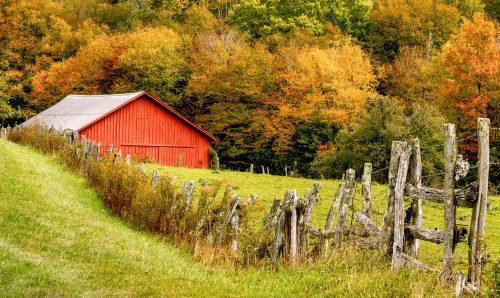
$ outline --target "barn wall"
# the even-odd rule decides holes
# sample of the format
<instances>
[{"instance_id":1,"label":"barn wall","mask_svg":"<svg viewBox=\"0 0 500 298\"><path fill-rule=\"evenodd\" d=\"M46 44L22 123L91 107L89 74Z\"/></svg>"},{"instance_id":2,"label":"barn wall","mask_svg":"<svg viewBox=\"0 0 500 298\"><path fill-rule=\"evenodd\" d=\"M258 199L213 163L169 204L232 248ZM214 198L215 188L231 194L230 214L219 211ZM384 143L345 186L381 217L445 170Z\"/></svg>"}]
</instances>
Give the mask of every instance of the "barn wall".
<instances>
[{"instance_id":1,"label":"barn wall","mask_svg":"<svg viewBox=\"0 0 500 298\"><path fill-rule=\"evenodd\" d=\"M180 159L183 167L200 168L208 168L208 156L209 140L197 130L146 97L140 97L79 132L80 135L85 135L89 140L101 142L102 152L106 152L110 144L121 149L123 155L129 154L141 157L147 156L162 164L170 166L177 165Z\"/></svg>"}]
</instances>

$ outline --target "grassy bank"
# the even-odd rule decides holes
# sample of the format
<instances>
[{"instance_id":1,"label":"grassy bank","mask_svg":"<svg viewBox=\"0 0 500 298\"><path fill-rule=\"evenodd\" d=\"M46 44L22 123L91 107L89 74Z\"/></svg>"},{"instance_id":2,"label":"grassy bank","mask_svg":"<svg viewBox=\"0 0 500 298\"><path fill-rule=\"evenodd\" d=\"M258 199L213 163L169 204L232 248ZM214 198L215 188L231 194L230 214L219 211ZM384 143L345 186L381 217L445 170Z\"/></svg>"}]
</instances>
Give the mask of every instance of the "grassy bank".
<instances>
[{"instance_id":1,"label":"grassy bank","mask_svg":"<svg viewBox=\"0 0 500 298\"><path fill-rule=\"evenodd\" d=\"M300 296L362 296L366 297L409 296L446 296L451 294L439 287L437 275L407 271L391 272L385 262L380 260L371 251L357 251L348 246L339 251L328 261L299 269L282 269L278 272L257 269L247 270L210 269L193 260L188 254L174 247L165 240L136 230L124 224L117 218L110 215L99 198L87 185L83 179L67 171L49 157L40 154L31 149L0 140L0 292L6 296L130 296L210 296L240 297L255 296L259 297Z\"/></svg>"}]
</instances>

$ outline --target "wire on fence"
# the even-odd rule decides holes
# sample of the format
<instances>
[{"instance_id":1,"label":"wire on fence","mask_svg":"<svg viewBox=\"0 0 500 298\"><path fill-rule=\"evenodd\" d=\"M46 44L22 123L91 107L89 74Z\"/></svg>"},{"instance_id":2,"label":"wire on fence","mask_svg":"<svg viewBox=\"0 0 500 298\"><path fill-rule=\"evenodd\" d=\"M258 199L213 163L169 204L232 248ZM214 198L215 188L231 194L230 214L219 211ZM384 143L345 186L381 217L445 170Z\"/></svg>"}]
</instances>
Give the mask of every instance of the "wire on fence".
<instances>
[{"instance_id":1,"label":"wire on fence","mask_svg":"<svg viewBox=\"0 0 500 298\"><path fill-rule=\"evenodd\" d=\"M389 169L389 166L381 169L375 170L377 171L372 171L372 175L373 174Z\"/></svg>"}]
</instances>

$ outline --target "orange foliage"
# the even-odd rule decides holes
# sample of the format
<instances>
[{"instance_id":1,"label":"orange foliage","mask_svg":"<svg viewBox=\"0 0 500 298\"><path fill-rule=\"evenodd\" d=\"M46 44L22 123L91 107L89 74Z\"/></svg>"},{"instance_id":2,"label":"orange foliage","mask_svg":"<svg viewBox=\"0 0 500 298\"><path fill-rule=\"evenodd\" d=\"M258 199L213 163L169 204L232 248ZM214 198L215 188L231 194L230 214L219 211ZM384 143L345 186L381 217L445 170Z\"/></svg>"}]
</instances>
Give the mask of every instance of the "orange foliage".
<instances>
[{"instance_id":1,"label":"orange foliage","mask_svg":"<svg viewBox=\"0 0 500 298\"><path fill-rule=\"evenodd\" d=\"M499 76L500 47L495 41L496 31L493 23L485 19L483 13L478 13L474 15L472 22L467 21L463 24L459 33L451 37L449 43L442 49L441 62L449 74L442 82L441 92L444 96L445 101L444 104L450 104L455 107L456 116L469 128L474 128L476 124L476 117L487 117L487 106L494 93L498 94Z\"/></svg>"},{"instance_id":2,"label":"orange foliage","mask_svg":"<svg viewBox=\"0 0 500 298\"><path fill-rule=\"evenodd\" d=\"M351 45L345 45L334 48L327 48L323 49L318 47L293 44L280 48L275 59L274 70L275 89L267 98L266 103L272 107L275 111L266 124L264 136L274 141L273 149L282 152L291 149L291 138L294 134L296 125L301 122L306 122L314 118L343 125L349 125L351 116L362 110L368 99L375 94L373 87L375 78L368 59L364 56L360 47Z\"/></svg>"}]
</instances>

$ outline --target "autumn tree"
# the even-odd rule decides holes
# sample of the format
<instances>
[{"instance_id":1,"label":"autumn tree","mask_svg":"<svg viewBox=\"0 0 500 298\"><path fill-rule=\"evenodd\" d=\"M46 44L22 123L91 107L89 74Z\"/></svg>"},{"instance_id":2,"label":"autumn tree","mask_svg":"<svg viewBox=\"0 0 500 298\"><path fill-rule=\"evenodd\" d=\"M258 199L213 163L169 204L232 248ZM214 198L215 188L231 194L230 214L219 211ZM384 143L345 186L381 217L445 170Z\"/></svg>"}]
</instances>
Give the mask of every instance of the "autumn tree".
<instances>
[{"instance_id":1,"label":"autumn tree","mask_svg":"<svg viewBox=\"0 0 500 298\"><path fill-rule=\"evenodd\" d=\"M369 60L365 56L359 46L347 44L338 47L322 48L297 44L291 44L278 50L273 67L274 71L274 83L272 91L267 99L267 104L273 107L273 112L268 121L265 128L265 137L273 141L273 149L278 152L288 152L293 146L292 137L298 124L309 119L318 118L322 121L345 125L350 124L351 116L362 110L368 99L375 94L373 87L375 77L372 72Z\"/></svg>"},{"instance_id":2,"label":"autumn tree","mask_svg":"<svg viewBox=\"0 0 500 298\"><path fill-rule=\"evenodd\" d=\"M271 57L264 47L258 44L251 46L233 30L218 32L203 32L198 35L188 52L192 75L183 97L182 108L184 113L196 118L198 122L208 129L218 137L219 141L215 146L226 161L238 159L244 159L248 152L262 145L261 133L265 112L262 99L265 88L271 83Z\"/></svg>"},{"instance_id":3,"label":"autumn tree","mask_svg":"<svg viewBox=\"0 0 500 298\"><path fill-rule=\"evenodd\" d=\"M187 65L179 54L182 46L180 37L170 29L164 28L157 28L153 29L145 29L138 32L113 36L103 36L82 49L74 56L63 62L53 64L48 70L38 73L33 79L33 91L30 103L33 107L39 110L49 107L68 94L73 93L82 93L91 94L128 92L142 90L147 90L170 104L177 104L189 77L189 72ZM60 78L65 78L62 82Z\"/></svg>"},{"instance_id":4,"label":"autumn tree","mask_svg":"<svg viewBox=\"0 0 500 298\"><path fill-rule=\"evenodd\" d=\"M484 14L476 13L471 21L465 21L462 25L459 33L451 37L449 42L444 46L438 63L444 70L442 79L437 86L438 96L441 105L452 122L460 123L459 128L464 133L474 131L476 126L476 118L489 116L494 110L488 111L488 107L499 97L500 77L499 69L500 53L500 47L496 41L497 32L493 23L485 19ZM474 146L469 146L468 150L472 150Z\"/></svg>"},{"instance_id":5,"label":"autumn tree","mask_svg":"<svg viewBox=\"0 0 500 298\"><path fill-rule=\"evenodd\" d=\"M0 58L2 62L0 69L5 72L6 86L3 92L8 95L10 104L16 110L23 109L29 116L30 112L26 109L32 90L31 79L38 72L48 68L52 63L64 60L72 55L80 48L99 35L104 34L106 29L87 20L74 27L65 22L63 10L60 4L50 0L45 1L35 0L25 1L14 1L0 8L0 45Z\"/></svg>"}]
</instances>

